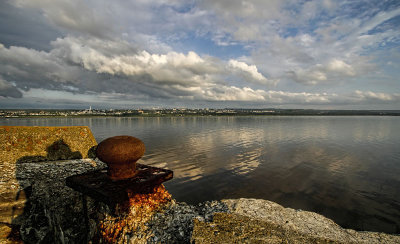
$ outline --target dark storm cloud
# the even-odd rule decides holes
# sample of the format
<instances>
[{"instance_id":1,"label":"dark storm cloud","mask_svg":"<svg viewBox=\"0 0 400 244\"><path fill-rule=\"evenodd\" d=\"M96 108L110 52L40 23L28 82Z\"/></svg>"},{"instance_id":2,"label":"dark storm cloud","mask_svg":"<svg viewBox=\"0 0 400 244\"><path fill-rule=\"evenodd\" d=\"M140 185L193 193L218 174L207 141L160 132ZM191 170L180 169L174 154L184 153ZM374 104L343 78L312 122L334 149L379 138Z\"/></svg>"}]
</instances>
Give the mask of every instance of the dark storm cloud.
<instances>
[{"instance_id":1,"label":"dark storm cloud","mask_svg":"<svg viewBox=\"0 0 400 244\"><path fill-rule=\"evenodd\" d=\"M112 16L107 14L108 9L105 3L100 3L97 6L97 1L89 1L63 0L59 1L39 0L15 0L11 2L16 6L31 11L35 11L39 10L48 21L51 24L59 29L68 33L90 35L102 38L110 37L114 34L112 28Z\"/></svg>"},{"instance_id":2,"label":"dark storm cloud","mask_svg":"<svg viewBox=\"0 0 400 244\"><path fill-rule=\"evenodd\" d=\"M7 47L12 46L21 46L31 48L38 50L44 50L48 51L51 47L49 45L50 41L54 40L58 37L62 35L60 31L48 23L47 19L37 10L27 10L18 8L10 4L6 1L0 1L0 42Z\"/></svg>"},{"instance_id":3,"label":"dark storm cloud","mask_svg":"<svg viewBox=\"0 0 400 244\"><path fill-rule=\"evenodd\" d=\"M16 98L20 98L22 97L22 93L14 86L5 80L0 76L0 97L7 97Z\"/></svg>"}]
</instances>

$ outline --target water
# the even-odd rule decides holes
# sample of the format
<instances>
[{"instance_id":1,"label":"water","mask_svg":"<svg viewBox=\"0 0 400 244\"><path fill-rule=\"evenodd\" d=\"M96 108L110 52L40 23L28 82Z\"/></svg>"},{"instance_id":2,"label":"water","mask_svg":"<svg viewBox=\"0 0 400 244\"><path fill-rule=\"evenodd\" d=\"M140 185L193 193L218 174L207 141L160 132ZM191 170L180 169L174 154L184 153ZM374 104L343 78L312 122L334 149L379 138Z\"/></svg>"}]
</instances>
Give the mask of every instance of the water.
<instances>
[{"instance_id":1,"label":"water","mask_svg":"<svg viewBox=\"0 0 400 244\"><path fill-rule=\"evenodd\" d=\"M290 116L274 117L250 116L248 117L183 117L153 118L40 118L0 119L0 125L32 125L43 126L86 125L90 127L98 142L108 137L118 135L131 135L142 139L146 146L146 153L141 162L155 166L166 167L174 171L174 179L164 184L177 200L192 203L217 199L246 197L267 199L288 207L318 212L332 219L343 227L361 230L380 231L400 234L400 117L374 117L362 116L340 117Z\"/></svg>"}]
</instances>

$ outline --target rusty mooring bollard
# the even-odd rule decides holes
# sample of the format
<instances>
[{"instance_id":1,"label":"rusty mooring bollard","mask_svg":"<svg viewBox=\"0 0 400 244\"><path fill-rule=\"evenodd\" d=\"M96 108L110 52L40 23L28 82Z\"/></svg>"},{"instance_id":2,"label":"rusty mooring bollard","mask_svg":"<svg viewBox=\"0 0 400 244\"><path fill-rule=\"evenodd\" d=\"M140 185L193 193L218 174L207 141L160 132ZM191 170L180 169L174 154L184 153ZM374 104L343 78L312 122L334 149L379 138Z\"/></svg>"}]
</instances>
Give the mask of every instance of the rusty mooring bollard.
<instances>
[{"instance_id":1,"label":"rusty mooring bollard","mask_svg":"<svg viewBox=\"0 0 400 244\"><path fill-rule=\"evenodd\" d=\"M153 194L155 189L159 189L162 183L173 178L173 171L168 169L159 168L148 165L136 163L144 154L145 148L143 142L135 137L127 136L114 136L106 139L99 144L96 150L97 157L108 165L107 171L103 169L67 177L66 182L68 186L92 198L105 203L113 209L119 204L123 204L132 200L132 196L136 194Z\"/></svg>"},{"instance_id":2,"label":"rusty mooring bollard","mask_svg":"<svg viewBox=\"0 0 400 244\"><path fill-rule=\"evenodd\" d=\"M173 178L173 171L142 164L136 163L143 155L146 150L142 141L134 137L128 136L114 136L106 139L99 144L96 150L97 157L108 165L107 171L103 169L70 176L66 178L66 184L75 190L83 193L82 201L83 209L83 215L86 216L85 224L88 234L93 225L90 225L89 217L92 216L97 224L97 236L90 236L95 242L118 243L125 242L131 238L131 233L135 233L140 229L146 229L145 225L154 214L154 212L172 201L172 197L165 188L162 183ZM96 208L99 214L93 215L89 215L87 206L86 195L97 201L107 204L109 208L105 208L100 205ZM89 234L86 238L88 243Z\"/></svg>"},{"instance_id":3,"label":"rusty mooring bollard","mask_svg":"<svg viewBox=\"0 0 400 244\"><path fill-rule=\"evenodd\" d=\"M130 136L116 136L105 139L98 146L96 150L96 154L99 159L108 165L107 175L113 180L121 180L130 178L136 175L136 162L144 155L145 149L144 143L140 139Z\"/></svg>"}]
</instances>

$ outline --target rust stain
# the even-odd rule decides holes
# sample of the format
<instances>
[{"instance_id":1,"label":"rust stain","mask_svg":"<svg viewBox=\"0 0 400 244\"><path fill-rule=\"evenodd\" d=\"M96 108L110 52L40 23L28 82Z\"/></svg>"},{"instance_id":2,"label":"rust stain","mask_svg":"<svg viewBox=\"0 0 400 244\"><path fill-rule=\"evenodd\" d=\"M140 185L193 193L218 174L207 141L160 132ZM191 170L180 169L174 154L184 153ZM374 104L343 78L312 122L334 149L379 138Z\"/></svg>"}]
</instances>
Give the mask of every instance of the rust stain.
<instances>
[{"instance_id":1,"label":"rust stain","mask_svg":"<svg viewBox=\"0 0 400 244\"><path fill-rule=\"evenodd\" d=\"M136 194L132 192L128 201L120 205L117 211L117 217L108 216L98 224L101 236L102 239L107 243L120 243L119 241L123 240L126 233L133 232L139 228L145 228L144 223L150 220L151 216L172 200L172 196L168 192L163 185L154 186L153 192L148 194Z\"/></svg>"}]
</instances>

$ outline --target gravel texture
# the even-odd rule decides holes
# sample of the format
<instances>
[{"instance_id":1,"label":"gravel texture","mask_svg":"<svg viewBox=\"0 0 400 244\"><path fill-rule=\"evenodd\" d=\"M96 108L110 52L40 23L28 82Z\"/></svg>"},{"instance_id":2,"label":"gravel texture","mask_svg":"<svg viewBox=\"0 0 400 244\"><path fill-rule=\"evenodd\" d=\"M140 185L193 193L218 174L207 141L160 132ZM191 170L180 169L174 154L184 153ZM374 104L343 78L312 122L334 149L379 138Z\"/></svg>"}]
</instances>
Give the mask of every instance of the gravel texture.
<instances>
[{"instance_id":1,"label":"gravel texture","mask_svg":"<svg viewBox=\"0 0 400 244\"><path fill-rule=\"evenodd\" d=\"M89 232L85 224L85 217L83 214L83 200L81 194L73 190L65 185L65 179L69 176L94 170L100 169L106 167L103 163L89 159L81 159L79 160L74 160L51 162L29 163L22 163L18 165L18 173L16 176L19 181L20 189L26 196L26 202L22 213L13 220L14 228L17 228L21 239L26 243L80 243L85 242ZM88 199L88 213L95 211L94 202Z\"/></svg>"},{"instance_id":2,"label":"gravel texture","mask_svg":"<svg viewBox=\"0 0 400 244\"><path fill-rule=\"evenodd\" d=\"M205 202L195 206L184 203L173 202L162 212L156 213L148 224L149 229L152 234L148 240L148 243L156 243L160 242L165 243L190 243L194 224L194 219L207 222L212 221L214 213L219 212L227 212L228 208L225 204L219 201Z\"/></svg>"}]
</instances>

